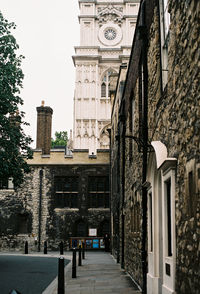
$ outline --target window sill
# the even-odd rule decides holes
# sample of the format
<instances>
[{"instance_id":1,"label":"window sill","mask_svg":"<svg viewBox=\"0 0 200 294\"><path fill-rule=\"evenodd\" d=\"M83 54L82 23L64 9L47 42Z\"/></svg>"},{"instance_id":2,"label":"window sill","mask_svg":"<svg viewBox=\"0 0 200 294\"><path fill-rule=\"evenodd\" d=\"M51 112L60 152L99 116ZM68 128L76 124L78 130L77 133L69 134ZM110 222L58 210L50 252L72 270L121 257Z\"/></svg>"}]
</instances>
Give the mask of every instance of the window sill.
<instances>
[{"instance_id":1,"label":"window sill","mask_svg":"<svg viewBox=\"0 0 200 294\"><path fill-rule=\"evenodd\" d=\"M110 211L110 208L106 208L101 207L97 208L88 208L88 211L98 211L99 210Z\"/></svg>"},{"instance_id":2,"label":"window sill","mask_svg":"<svg viewBox=\"0 0 200 294\"><path fill-rule=\"evenodd\" d=\"M74 212L79 211L79 208L55 208L54 211L57 212L68 212L66 211Z\"/></svg>"}]
</instances>

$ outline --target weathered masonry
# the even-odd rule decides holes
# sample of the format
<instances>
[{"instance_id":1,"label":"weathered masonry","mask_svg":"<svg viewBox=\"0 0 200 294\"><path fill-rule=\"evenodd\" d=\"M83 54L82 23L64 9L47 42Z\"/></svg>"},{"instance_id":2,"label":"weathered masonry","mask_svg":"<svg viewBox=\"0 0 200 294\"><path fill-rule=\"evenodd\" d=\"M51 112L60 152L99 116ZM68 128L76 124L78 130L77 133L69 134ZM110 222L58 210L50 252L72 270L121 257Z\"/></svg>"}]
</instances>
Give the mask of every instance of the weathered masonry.
<instances>
[{"instance_id":1,"label":"weathered masonry","mask_svg":"<svg viewBox=\"0 0 200 294\"><path fill-rule=\"evenodd\" d=\"M111 150L111 221L113 253L125 269L141 287L144 293L184 294L189 293L199 293L200 284L199 273L199 262L200 250L199 246L200 232L199 210L200 176L200 155L199 151L200 141L199 137L200 129L200 72L199 67L200 63L199 52L200 39L199 35L200 25L199 19L200 3L194 0L184 1L178 1L146 0L141 2L129 65L122 67L118 78L112 113ZM119 87L124 84L123 90Z\"/></svg>"},{"instance_id":2,"label":"weathered masonry","mask_svg":"<svg viewBox=\"0 0 200 294\"><path fill-rule=\"evenodd\" d=\"M50 150L51 126L52 108L43 105L37 108L38 115L37 142L38 149L34 149L34 155L33 159L28 161L31 167L31 173L27 175L24 183L22 187L16 191L12 187L4 189L0 191L1 245L1 250L22 250L24 246L24 242L28 240L31 250L42 250L44 241L47 241L50 249L57 250L60 242L64 241L65 248L69 248L72 237L89 237L89 229L96 229L96 239L110 233L110 213L109 162L109 150L97 150L97 155L89 156L88 150L70 150L64 147ZM93 248L93 243L92 245L87 247Z\"/></svg>"}]
</instances>

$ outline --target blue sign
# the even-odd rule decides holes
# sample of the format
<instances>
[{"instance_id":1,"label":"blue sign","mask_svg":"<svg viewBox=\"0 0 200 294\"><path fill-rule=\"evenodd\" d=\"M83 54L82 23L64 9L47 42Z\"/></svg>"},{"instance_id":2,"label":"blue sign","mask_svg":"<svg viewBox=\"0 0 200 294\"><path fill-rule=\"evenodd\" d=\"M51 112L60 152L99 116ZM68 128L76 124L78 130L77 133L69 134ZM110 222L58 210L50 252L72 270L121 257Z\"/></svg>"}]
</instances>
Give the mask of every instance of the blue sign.
<instances>
[{"instance_id":1,"label":"blue sign","mask_svg":"<svg viewBox=\"0 0 200 294\"><path fill-rule=\"evenodd\" d=\"M93 247L94 249L98 249L99 247L99 240L97 239L93 239Z\"/></svg>"}]
</instances>

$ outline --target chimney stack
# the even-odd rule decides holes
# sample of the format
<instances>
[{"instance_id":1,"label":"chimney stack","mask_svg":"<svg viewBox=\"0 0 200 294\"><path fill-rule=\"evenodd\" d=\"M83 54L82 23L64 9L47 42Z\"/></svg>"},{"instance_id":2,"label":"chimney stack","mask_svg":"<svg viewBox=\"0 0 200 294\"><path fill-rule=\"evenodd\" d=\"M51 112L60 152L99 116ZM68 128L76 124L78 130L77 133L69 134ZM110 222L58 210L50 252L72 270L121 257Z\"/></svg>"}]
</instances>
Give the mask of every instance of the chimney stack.
<instances>
[{"instance_id":1,"label":"chimney stack","mask_svg":"<svg viewBox=\"0 0 200 294\"><path fill-rule=\"evenodd\" d=\"M37 133L36 148L38 149L42 149L42 154L47 155L51 154L50 153L51 145L51 136L52 120L52 116L53 112L52 108L48 106L44 106L44 101L42 101L41 106L36 108L37 110Z\"/></svg>"}]
</instances>

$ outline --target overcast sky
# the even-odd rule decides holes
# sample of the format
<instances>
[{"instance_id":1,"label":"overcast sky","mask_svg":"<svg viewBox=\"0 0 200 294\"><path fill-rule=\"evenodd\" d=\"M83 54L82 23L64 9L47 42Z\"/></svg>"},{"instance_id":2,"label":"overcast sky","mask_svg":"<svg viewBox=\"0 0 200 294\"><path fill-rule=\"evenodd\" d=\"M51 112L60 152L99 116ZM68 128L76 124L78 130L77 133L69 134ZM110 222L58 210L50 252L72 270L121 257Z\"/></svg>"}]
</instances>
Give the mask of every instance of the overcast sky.
<instances>
[{"instance_id":1,"label":"overcast sky","mask_svg":"<svg viewBox=\"0 0 200 294\"><path fill-rule=\"evenodd\" d=\"M20 53L25 56L22 67L25 77L23 83L23 88L21 92L21 96L24 101L23 110L26 114L25 120L30 123L30 127L26 128L26 133L34 139L33 148L36 144L36 107L41 105L41 101L45 100L45 105L53 108L52 137L56 131L69 131L73 126L73 99L75 84L75 70L72 59L72 55L74 55L74 46L79 45L79 38L80 40L78 17L79 13L78 0L0 0L0 9L4 16L9 22L14 21L18 28L12 32L20 48Z\"/></svg>"}]
</instances>

